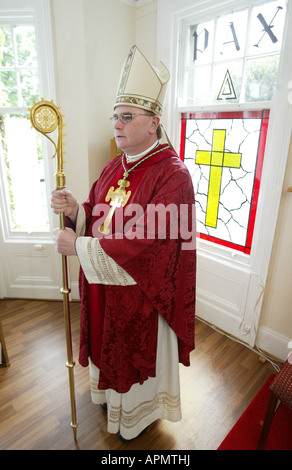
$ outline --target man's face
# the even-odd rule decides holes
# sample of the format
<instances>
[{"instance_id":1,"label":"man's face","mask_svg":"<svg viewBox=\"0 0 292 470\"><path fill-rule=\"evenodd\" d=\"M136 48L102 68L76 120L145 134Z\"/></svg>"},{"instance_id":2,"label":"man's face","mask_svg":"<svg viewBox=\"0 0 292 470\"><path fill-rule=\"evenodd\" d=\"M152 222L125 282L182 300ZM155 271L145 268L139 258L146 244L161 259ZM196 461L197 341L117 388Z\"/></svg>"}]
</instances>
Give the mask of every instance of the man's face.
<instances>
[{"instance_id":1,"label":"man's face","mask_svg":"<svg viewBox=\"0 0 292 470\"><path fill-rule=\"evenodd\" d=\"M132 121L124 124L119 118L114 125L114 133L117 146L119 148L129 155L136 155L141 153L152 145L157 140L156 131L159 121L159 117L157 116L147 115L143 109L127 106L117 106L113 114L120 116L123 113L132 114Z\"/></svg>"}]
</instances>

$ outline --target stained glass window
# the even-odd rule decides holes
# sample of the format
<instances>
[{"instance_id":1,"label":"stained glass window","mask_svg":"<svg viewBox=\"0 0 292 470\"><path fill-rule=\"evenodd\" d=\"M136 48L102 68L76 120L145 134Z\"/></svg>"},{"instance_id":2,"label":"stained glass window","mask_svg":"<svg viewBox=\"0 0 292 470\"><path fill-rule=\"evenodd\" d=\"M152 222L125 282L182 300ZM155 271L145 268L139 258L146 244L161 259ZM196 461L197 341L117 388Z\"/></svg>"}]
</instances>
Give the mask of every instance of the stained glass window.
<instances>
[{"instance_id":1,"label":"stained glass window","mask_svg":"<svg viewBox=\"0 0 292 470\"><path fill-rule=\"evenodd\" d=\"M269 117L269 110L261 111L225 112L209 113L199 112L182 114L181 125L181 157L185 162L190 172L194 185L196 197L196 212L198 237L250 254L256 213L267 132Z\"/></svg>"}]
</instances>

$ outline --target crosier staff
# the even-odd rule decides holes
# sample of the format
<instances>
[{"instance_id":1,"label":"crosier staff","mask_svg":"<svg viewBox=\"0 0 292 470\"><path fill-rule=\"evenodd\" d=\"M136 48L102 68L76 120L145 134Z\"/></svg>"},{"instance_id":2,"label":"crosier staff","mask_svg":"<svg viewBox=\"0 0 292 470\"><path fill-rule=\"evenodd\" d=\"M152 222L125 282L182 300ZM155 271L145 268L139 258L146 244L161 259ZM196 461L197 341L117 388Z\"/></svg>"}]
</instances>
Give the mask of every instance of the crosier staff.
<instances>
[{"instance_id":1,"label":"crosier staff","mask_svg":"<svg viewBox=\"0 0 292 470\"><path fill-rule=\"evenodd\" d=\"M47 101L42 98L41 101L34 103L30 110L30 120L35 129L49 139L55 148L54 158L56 155L57 165L55 176L56 189L60 190L66 187L65 179L65 175L63 171L63 116L60 111L60 107L56 106L53 101ZM75 364L73 360L70 314L69 299L70 289L68 285L68 280L67 259L66 255L62 255L62 266L63 286L60 290L63 295L63 305L65 325L67 353L67 360L66 367L68 368L70 392L71 410L71 418L72 416L71 426L73 430L74 439L76 440L77 434L77 428L78 424L76 416L75 387L74 389L74 368ZM58 126L58 135L57 144L46 134L53 132ZM65 217L64 213L59 213L59 219L60 229L65 230Z\"/></svg>"}]
</instances>

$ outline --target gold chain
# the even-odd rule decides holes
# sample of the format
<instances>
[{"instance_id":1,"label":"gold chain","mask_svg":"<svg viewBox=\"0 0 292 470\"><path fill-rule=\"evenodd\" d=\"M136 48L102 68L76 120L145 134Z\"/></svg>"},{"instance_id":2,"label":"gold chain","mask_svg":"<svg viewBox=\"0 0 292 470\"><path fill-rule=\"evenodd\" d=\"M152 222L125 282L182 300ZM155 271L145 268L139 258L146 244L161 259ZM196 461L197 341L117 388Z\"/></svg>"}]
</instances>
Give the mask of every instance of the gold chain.
<instances>
[{"instance_id":1,"label":"gold chain","mask_svg":"<svg viewBox=\"0 0 292 470\"><path fill-rule=\"evenodd\" d=\"M162 151L167 149L171 147L168 144L167 146L160 149L143 158L143 159L138 161L133 167L127 170L124 161L125 154L123 154L122 159L122 163L124 170L123 179L122 183L120 187L122 190L124 187L126 182L126 178L128 177L130 172L136 168L138 166L149 158L161 152Z\"/></svg>"}]
</instances>

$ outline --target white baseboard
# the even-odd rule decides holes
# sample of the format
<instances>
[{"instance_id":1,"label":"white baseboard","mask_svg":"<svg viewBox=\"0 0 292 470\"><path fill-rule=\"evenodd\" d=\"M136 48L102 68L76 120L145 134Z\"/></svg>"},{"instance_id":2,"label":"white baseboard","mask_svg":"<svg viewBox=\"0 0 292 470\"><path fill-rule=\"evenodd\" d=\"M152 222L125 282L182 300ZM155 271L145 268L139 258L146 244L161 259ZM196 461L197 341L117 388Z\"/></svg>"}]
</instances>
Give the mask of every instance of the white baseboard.
<instances>
[{"instance_id":1,"label":"white baseboard","mask_svg":"<svg viewBox=\"0 0 292 470\"><path fill-rule=\"evenodd\" d=\"M256 341L256 347L265 352L283 361L287 359L288 355L291 351L288 346L292 338L288 338L266 327L263 326L258 328L258 331Z\"/></svg>"}]
</instances>

